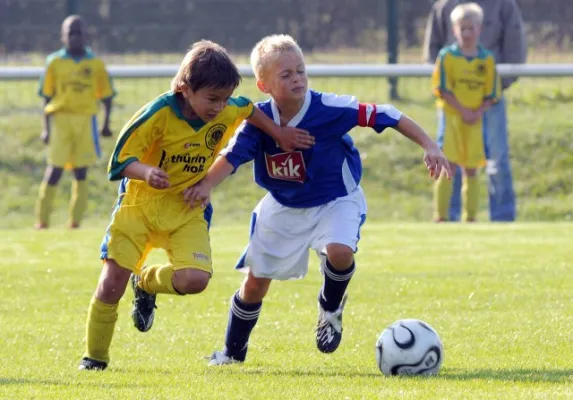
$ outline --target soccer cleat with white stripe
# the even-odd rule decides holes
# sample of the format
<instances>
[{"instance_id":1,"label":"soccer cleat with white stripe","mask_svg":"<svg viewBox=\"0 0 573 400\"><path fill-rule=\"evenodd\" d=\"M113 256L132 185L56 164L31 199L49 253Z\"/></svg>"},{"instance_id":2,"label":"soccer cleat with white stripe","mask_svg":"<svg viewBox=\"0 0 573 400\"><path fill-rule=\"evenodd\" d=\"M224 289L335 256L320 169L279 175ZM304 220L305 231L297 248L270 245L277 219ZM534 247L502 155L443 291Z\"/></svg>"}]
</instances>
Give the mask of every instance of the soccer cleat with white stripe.
<instances>
[{"instance_id":1,"label":"soccer cleat with white stripe","mask_svg":"<svg viewBox=\"0 0 573 400\"><path fill-rule=\"evenodd\" d=\"M131 314L134 325L139 331L144 332L148 331L153 325L156 306L156 295L148 293L137 285L141 277L132 273L130 279L132 288L134 293L133 308Z\"/></svg>"},{"instance_id":2,"label":"soccer cleat with white stripe","mask_svg":"<svg viewBox=\"0 0 573 400\"><path fill-rule=\"evenodd\" d=\"M338 347L342 338L342 314L347 298L347 294L345 294L338 309L333 312L325 311L319 303L319 315L316 333L316 342L318 350L324 353L333 353Z\"/></svg>"}]
</instances>

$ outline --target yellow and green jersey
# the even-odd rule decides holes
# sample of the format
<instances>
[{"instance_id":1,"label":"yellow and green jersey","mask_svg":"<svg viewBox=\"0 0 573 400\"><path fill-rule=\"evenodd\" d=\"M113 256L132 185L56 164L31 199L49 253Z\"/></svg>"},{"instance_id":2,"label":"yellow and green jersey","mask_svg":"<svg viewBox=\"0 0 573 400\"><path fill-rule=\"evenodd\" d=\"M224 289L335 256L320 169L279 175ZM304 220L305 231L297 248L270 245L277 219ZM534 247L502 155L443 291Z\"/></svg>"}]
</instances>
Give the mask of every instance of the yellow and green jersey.
<instances>
[{"instance_id":1,"label":"yellow and green jersey","mask_svg":"<svg viewBox=\"0 0 573 400\"><path fill-rule=\"evenodd\" d=\"M49 100L44 110L47 115L57 112L65 112L79 114L93 115L97 113L100 101L107 98L113 97L115 93L109 76L102 60L94 56L91 50L87 49L84 56L80 58L73 58L65 48L48 56L45 69L40 81L39 94Z\"/></svg>"},{"instance_id":2,"label":"yellow and green jersey","mask_svg":"<svg viewBox=\"0 0 573 400\"><path fill-rule=\"evenodd\" d=\"M200 120L190 120L185 118L173 92L167 92L141 108L122 129L108 167L109 180L117 180L122 178L121 174L127 165L135 161L161 168L169 175L170 188L161 191L181 192L186 188L198 182L203 178L221 150L228 142L241 122L252 115L254 110L252 102L244 97L230 98L227 105L215 119L206 123ZM130 189L138 186L147 190L157 190L148 186L146 182L130 180Z\"/></svg>"},{"instance_id":3,"label":"yellow and green jersey","mask_svg":"<svg viewBox=\"0 0 573 400\"><path fill-rule=\"evenodd\" d=\"M447 92L452 93L462 106L472 109L480 108L484 100L490 99L495 101L500 97L501 85L497 72L493 53L478 45L478 54L474 58L463 55L458 45L454 44L441 50L437 58L432 78L432 86L433 92L437 97L437 106L447 112L457 112L441 98L441 93Z\"/></svg>"}]
</instances>

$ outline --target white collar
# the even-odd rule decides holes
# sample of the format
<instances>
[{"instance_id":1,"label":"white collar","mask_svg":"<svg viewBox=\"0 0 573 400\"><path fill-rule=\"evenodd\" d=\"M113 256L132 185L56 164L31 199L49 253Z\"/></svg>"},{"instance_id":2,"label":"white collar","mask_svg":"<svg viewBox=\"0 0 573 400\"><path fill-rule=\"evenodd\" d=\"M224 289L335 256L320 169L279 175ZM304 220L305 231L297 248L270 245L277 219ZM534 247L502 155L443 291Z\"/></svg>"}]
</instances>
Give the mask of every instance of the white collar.
<instances>
[{"instance_id":1,"label":"white collar","mask_svg":"<svg viewBox=\"0 0 573 400\"><path fill-rule=\"evenodd\" d=\"M310 105L311 99L311 91L307 89L307 91L303 105L299 111L287 124L287 126L292 127L296 127L301 121L304 117ZM274 122L280 125L280 114L277 106L274 100L271 98L271 108Z\"/></svg>"}]
</instances>

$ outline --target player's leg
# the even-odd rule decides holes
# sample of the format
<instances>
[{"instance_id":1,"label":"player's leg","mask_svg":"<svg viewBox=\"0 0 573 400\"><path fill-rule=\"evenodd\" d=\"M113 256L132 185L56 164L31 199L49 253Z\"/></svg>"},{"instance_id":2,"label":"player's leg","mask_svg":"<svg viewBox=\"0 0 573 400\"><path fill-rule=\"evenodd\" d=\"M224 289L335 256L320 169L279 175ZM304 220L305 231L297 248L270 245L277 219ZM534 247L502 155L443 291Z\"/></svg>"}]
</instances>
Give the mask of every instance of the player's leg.
<instances>
[{"instance_id":1,"label":"player's leg","mask_svg":"<svg viewBox=\"0 0 573 400\"><path fill-rule=\"evenodd\" d=\"M479 200L479 182L477 176L477 170L474 168L464 168L464 179L462 192L463 206L464 211L463 216L463 221L468 222L473 222L476 220Z\"/></svg>"},{"instance_id":2,"label":"player's leg","mask_svg":"<svg viewBox=\"0 0 573 400\"><path fill-rule=\"evenodd\" d=\"M72 191L70 203L70 208L69 227L74 229L79 227L84 214L87 208L88 202L88 188L87 175L88 167L82 167L80 168L74 168L73 172L74 178L72 182Z\"/></svg>"},{"instance_id":3,"label":"player's leg","mask_svg":"<svg viewBox=\"0 0 573 400\"><path fill-rule=\"evenodd\" d=\"M87 170L89 166L94 165L97 159L97 149L94 140L97 140L97 133L93 130L98 128L94 126L94 117L85 115L73 115L74 126L73 143L71 162L73 169L74 179L72 183L72 190L69 211L70 209L69 226L76 229L80 224L87 207L88 201L88 193Z\"/></svg>"},{"instance_id":4,"label":"player's leg","mask_svg":"<svg viewBox=\"0 0 573 400\"><path fill-rule=\"evenodd\" d=\"M71 137L73 128L66 116L58 113L51 116L51 123L52 129L47 151L47 167L39 191L39 195L36 204L36 228L48 228L50 221L50 216L52 211L54 198L57 190L57 186L62 175L63 169L66 164L69 160L72 147Z\"/></svg>"},{"instance_id":5,"label":"player's leg","mask_svg":"<svg viewBox=\"0 0 573 400\"><path fill-rule=\"evenodd\" d=\"M130 274L130 270L120 267L114 260L108 259L104 264L96 289L89 306L86 327L86 350L80 364L79 369L87 369L102 370L106 368L110 360L109 354L109 350L115 326L118 316L118 304L125 291Z\"/></svg>"},{"instance_id":6,"label":"player's leg","mask_svg":"<svg viewBox=\"0 0 573 400\"><path fill-rule=\"evenodd\" d=\"M450 162L450 166L454 172L460 169L456 165L460 156L460 129L461 121L459 116L441 111L438 114L438 137L437 142ZM453 190L453 184L456 178L449 180L443 175L434 183L433 220L437 222L447 221L450 217L450 213L454 216L459 215L459 209L451 209L451 201Z\"/></svg>"},{"instance_id":7,"label":"player's leg","mask_svg":"<svg viewBox=\"0 0 573 400\"><path fill-rule=\"evenodd\" d=\"M239 291L232 296L225 342L225 350L214 353L210 365L226 364L236 361L244 361L247 353L249 337L258 320L264 298L272 280L282 280L303 278L308 270L308 251L312 230L318 221L312 216L312 210L301 210L285 207L279 204L271 195L267 195L259 203L252 214L250 230L251 237L248 245L235 267L248 273Z\"/></svg>"},{"instance_id":8,"label":"player's leg","mask_svg":"<svg viewBox=\"0 0 573 400\"><path fill-rule=\"evenodd\" d=\"M131 204L125 204L124 208L121 203L128 203L125 196L120 196L116 204L111 221L101 245L101 259L106 260L95 292L90 303L86 326L86 349L79 369L104 369L109 362L109 350L117 316L117 310L118 304L125 291L131 272L134 267L143 263L148 240L148 230L136 207Z\"/></svg>"},{"instance_id":9,"label":"player's leg","mask_svg":"<svg viewBox=\"0 0 573 400\"><path fill-rule=\"evenodd\" d=\"M267 278L257 278L249 271L239 290L231 297L229 314L225 337L225 347L222 351L218 351L213 354L210 361L210 365L219 365L245 361L248 349L248 343L251 333L255 326L258 320L262 306L262 302L270 287L271 279Z\"/></svg>"},{"instance_id":10,"label":"player's leg","mask_svg":"<svg viewBox=\"0 0 573 400\"><path fill-rule=\"evenodd\" d=\"M324 279L318 298L319 308L319 315L316 334L316 345L321 352L328 353L334 352L338 347L342 338L342 314L346 298L346 291L356 267L354 257L360 237L360 229L366 219L367 207L362 189L358 187L346 197L338 199L324 206L319 216L319 221L315 228L313 236L312 247L319 252L321 260L321 269Z\"/></svg>"},{"instance_id":11,"label":"player's leg","mask_svg":"<svg viewBox=\"0 0 573 400\"><path fill-rule=\"evenodd\" d=\"M464 211L462 221L472 222L476 220L478 210L479 196L479 182L477 174L477 168L486 165L486 161L482 121L468 127L465 135L466 159L466 164L464 170L464 179L462 193L463 205Z\"/></svg>"},{"instance_id":12,"label":"player's leg","mask_svg":"<svg viewBox=\"0 0 573 400\"><path fill-rule=\"evenodd\" d=\"M169 263L162 265L154 265L143 267L139 273L139 266L132 276L132 285L134 292L134 299L132 317L136 328L142 332L148 331L152 326L154 320L156 305L156 296L160 293L176 295L197 294L205 290L210 280L212 273L212 266L210 242L208 229L212 212L210 205L202 214L188 217L190 218L181 224L181 214L175 213L170 223L180 225L168 235L157 236L152 240L156 246L164 248L167 252L169 257ZM169 221L169 210L166 209L164 217Z\"/></svg>"},{"instance_id":13,"label":"player's leg","mask_svg":"<svg viewBox=\"0 0 573 400\"><path fill-rule=\"evenodd\" d=\"M441 222L448 221L450 201L452 196L453 186L453 181L448 179L443 173L438 180L434 184L434 214L433 218L435 222ZM459 169L455 163L450 162L450 167L452 171Z\"/></svg>"},{"instance_id":14,"label":"player's leg","mask_svg":"<svg viewBox=\"0 0 573 400\"><path fill-rule=\"evenodd\" d=\"M45 229L49 227L50 222L50 218L52 211L54 198L57 191L57 186L62 175L63 168L51 165L47 165L42 182L40 186L38 198L36 204L36 221L35 228L40 229Z\"/></svg>"}]
</instances>

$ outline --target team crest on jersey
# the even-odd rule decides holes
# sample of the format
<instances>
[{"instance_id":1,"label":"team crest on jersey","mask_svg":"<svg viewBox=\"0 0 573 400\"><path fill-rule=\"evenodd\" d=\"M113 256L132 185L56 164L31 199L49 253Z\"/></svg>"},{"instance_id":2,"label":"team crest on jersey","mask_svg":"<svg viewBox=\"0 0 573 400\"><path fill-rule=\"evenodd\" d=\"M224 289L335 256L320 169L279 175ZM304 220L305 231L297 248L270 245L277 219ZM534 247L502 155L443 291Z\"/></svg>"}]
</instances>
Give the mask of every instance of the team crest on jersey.
<instances>
[{"instance_id":1,"label":"team crest on jersey","mask_svg":"<svg viewBox=\"0 0 573 400\"><path fill-rule=\"evenodd\" d=\"M78 75L86 79L91 77L91 75L92 71L90 67L83 67L78 73Z\"/></svg>"},{"instance_id":2,"label":"team crest on jersey","mask_svg":"<svg viewBox=\"0 0 573 400\"><path fill-rule=\"evenodd\" d=\"M298 151L293 152L289 152L272 155L265 153L265 158L267 170L269 177L276 179L294 182L304 183L306 176L306 168L302 152Z\"/></svg>"},{"instance_id":3,"label":"team crest on jersey","mask_svg":"<svg viewBox=\"0 0 573 400\"><path fill-rule=\"evenodd\" d=\"M486 71L486 67L485 64L481 63L476 66L476 75L481 76L485 75Z\"/></svg>"},{"instance_id":4,"label":"team crest on jersey","mask_svg":"<svg viewBox=\"0 0 573 400\"><path fill-rule=\"evenodd\" d=\"M222 139L227 128L224 124L216 124L209 129L206 135L205 140L206 145L209 150L214 150L217 145Z\"/></svg>"}]
</instances>

